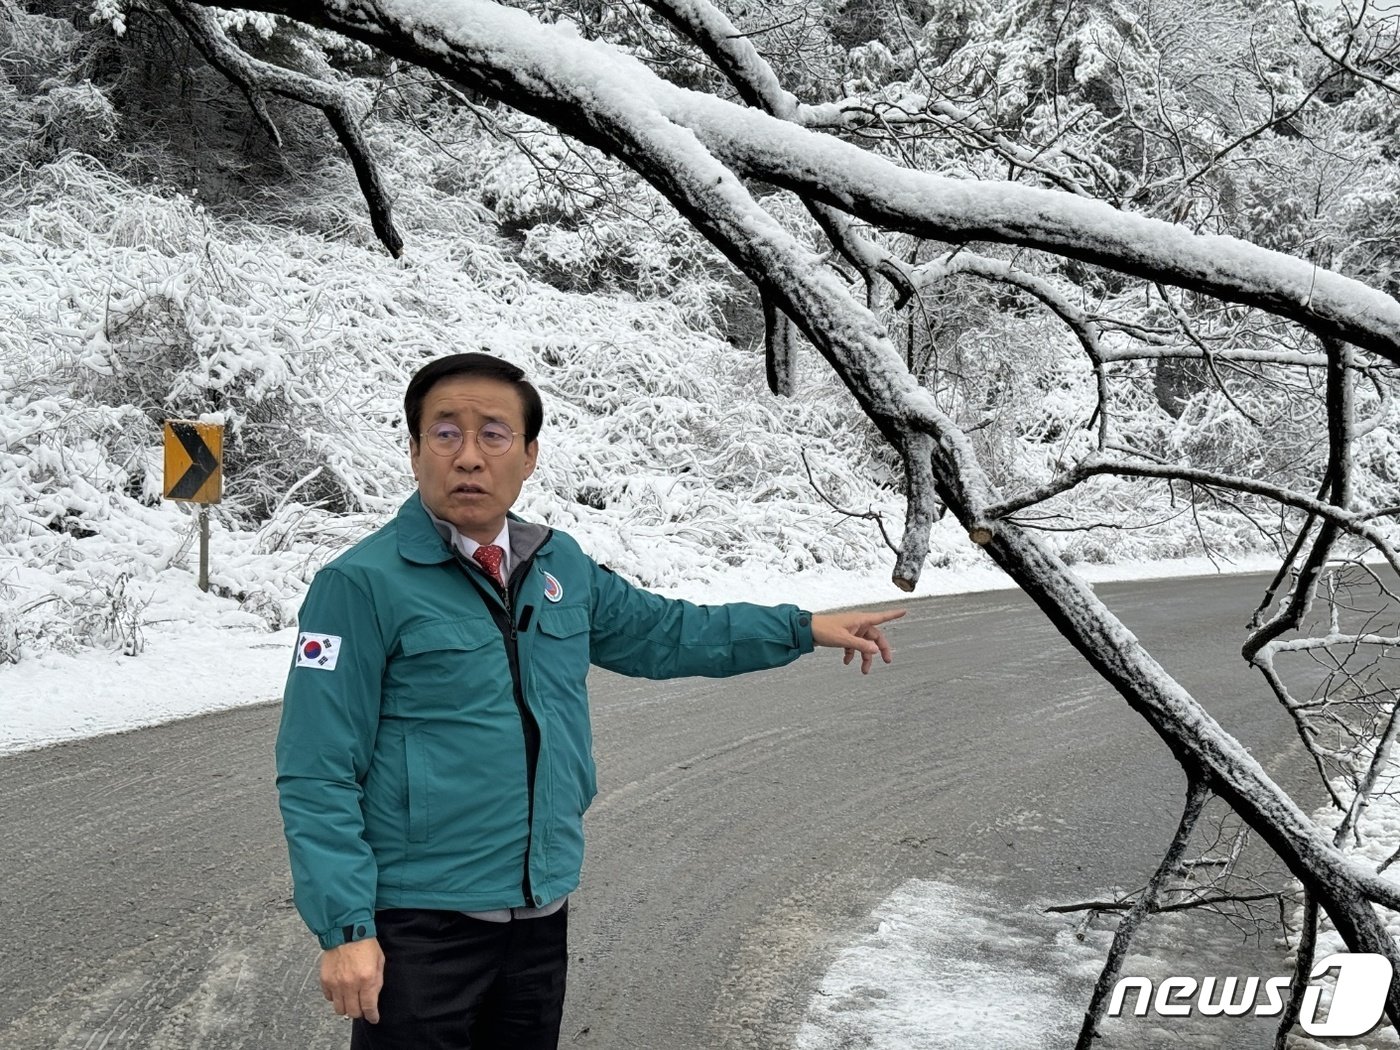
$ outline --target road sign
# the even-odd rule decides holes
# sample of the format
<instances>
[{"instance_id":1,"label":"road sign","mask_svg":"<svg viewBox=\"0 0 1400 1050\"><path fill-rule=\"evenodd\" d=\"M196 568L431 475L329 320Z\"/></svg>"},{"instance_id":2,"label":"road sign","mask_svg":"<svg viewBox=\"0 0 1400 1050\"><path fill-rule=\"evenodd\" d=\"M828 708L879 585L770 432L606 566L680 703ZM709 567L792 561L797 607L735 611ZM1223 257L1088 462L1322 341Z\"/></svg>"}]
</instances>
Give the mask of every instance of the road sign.
<instances>
[{"instance_id":1,"label":"road sign","mask_svg":"<svg viewBox=\"0 0 1400 1050\"><path fill-rule=\"evenodd\" d=\"M199 503L200 559L198 585L202 591L209 591L209 504L220 502L222 494L222 451L223 425L182 420L167 420L164 426L164 475L165 499Z\"/></svg>"},{"instance_id":2,"label":"road sign","mask_svg":"<svg viewBox=\"0 0 1400 1050\"><path fill-rule=\"evenodd\" d=\"M164 426L164 471L165 499L208 504L220 502L222 494L222 451L223 425L181 420L167 420Z\"/></svg>"}]
</instances>

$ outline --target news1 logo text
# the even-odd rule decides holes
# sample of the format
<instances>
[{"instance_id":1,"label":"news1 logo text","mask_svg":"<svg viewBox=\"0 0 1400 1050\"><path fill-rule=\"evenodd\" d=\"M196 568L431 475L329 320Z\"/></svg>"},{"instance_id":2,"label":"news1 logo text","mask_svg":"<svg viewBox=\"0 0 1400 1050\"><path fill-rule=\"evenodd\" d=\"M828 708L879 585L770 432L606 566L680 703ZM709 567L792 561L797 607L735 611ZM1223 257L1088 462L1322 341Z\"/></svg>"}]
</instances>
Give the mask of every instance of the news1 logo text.
<instances>
[{"instance_id":1,"label":"news1 logo text","mask_svg":"<svg viewBox=\"0 0 1400 1050\"><path fill-rule=\"evenodd\" d=\"M1384 956L1372 953L1334 953L1317 962L1311 970L1309 984L1304 990L1297 1024L1310 1036L1346 1038L1367 1034L1380 1022L1392 976L1392 964ZM1131 1014L1144 1017L1150 1010L1162 1017L1189 1017L1196 1011L1202 1016L1274 1016L1282 1013L1291 977L1260 978L1251 976L1246 978L1168 977L1157 983L1154 994L1153 981L1140 977L1123 977L1115 985L1107 1012L1108 1016L1121 1016L1128 991L1138 992ZM1325 1018L1318 1015L1323 986L1314 981L1335 970L1336 983Z\"/></svg>"}]
</instances>

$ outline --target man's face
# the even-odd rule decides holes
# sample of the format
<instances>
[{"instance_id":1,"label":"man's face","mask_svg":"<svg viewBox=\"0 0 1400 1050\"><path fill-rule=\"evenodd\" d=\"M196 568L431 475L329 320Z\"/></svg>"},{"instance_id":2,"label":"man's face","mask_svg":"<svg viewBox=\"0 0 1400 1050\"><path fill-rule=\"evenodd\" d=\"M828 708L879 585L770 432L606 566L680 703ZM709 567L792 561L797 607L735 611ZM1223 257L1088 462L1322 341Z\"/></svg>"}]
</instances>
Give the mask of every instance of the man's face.
<instances>
[{"instance_id":1,"label":"man's face","mask_svg":"<svg viewBox=\"0 0 1400 1050\"><path fill-rule=\"evenodd\" d=\"M534 471L539 442L524 443L524 402L512 385L495 379L459 376L443 379L430 388L424 400L420 424L421 434L428 434L435 423L452 423L464 433L462 446L453 456L435 453L422 435L411 435L411 462L423 504L441 519L451 522L461 533L484 545L495 540L525 481ZM517 434L509 449L500 456L485 455L476 439L478 430L492 422L504 425Z\"/></svg>"}]
</instances>

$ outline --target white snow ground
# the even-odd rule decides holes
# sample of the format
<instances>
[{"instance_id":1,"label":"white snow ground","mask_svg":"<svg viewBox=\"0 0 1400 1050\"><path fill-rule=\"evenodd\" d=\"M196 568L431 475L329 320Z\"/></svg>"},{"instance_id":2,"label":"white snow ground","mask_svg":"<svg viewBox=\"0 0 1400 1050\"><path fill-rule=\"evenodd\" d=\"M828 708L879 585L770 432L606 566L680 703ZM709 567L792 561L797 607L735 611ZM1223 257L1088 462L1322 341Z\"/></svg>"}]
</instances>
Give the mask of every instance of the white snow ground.
<instances>
[{"instance_id":1,"label":"white snow ground","mask_svg":"<svg viewBox=\"0 0 1400 1050\"><path fill-rule=\"evenodd\" d=\"M866 931L841 951L810 1003L793 1050L1009 1050L1060 1050L1072 1046L1112 939L1112 920L1090 929L1082 942L1075 937L1076 916L1044 914L1048 901L1006 901L986 890L911 879L873 910ZM1101 1027L1104 1046L1148 1050L1209 1050L1270 1044L1275 1020L1232 1017L1130 1017L1136 994L1128 995L1124 1019L1107 1019ZM1310 1039L1293 1031L1289 1050L1392 1050L1400 1045L1392 1029L1381 1027L1360 1039ZM1138 943L1149 955L1129 950L1120 974L1151 979L1155 985L1176 972L1148 946ZM1152 935L1160 944L1190 944L1200 930L1177 916L1154 918ZM1343 948L1333 932L1319 937L1317 959ZM1285 959L1259 979L1291 974L1292 959Z\"/></svg>"},{"instance_id":2,"label":"white snow ground","mask_svg":"<svg viewBox=\"0 0 1400 1050\"><path fill-rule=\"evenodd\" d=\"M1067 1045L1080 1025L1084 1001L1104 958L1103 944L1077 941L1063 917L1046 917L1038 906L1027 906L1019 914L987 893L936 882L910 880L872 913L872 928L838 957L812 1002L796 1041L796 1050L843 1050L854 1047L874 1047L880 1050L1005 1050L1038 1050ZM1081 992L1076 998L1065 985Z\"/></svg>"}]
</instances>

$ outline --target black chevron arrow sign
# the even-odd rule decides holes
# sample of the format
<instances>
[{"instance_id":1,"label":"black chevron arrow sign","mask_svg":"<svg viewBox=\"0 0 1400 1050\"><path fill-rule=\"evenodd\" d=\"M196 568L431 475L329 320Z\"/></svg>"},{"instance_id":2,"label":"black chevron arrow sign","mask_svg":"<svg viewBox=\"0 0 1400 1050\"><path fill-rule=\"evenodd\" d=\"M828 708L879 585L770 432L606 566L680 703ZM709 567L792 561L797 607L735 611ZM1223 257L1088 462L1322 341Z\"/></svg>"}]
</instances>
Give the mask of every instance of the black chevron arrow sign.
<instances>
[{"instance_id":1,"label":"black chevron arrow sign","mask_svg":"<svg viewBox=\"0 0 1400 1050\"><path fill-rule=\"evenodd\" d=\"M166 499L208 503L218 502L221 496L220 457L222 442L222 428L212 424L200 424L189 421L172 420L167 422L166 459ZM210 439L214 444L214 450L210 446ZM178 448L171 441L178 442Z\"/></svg>"}]
</instances>

